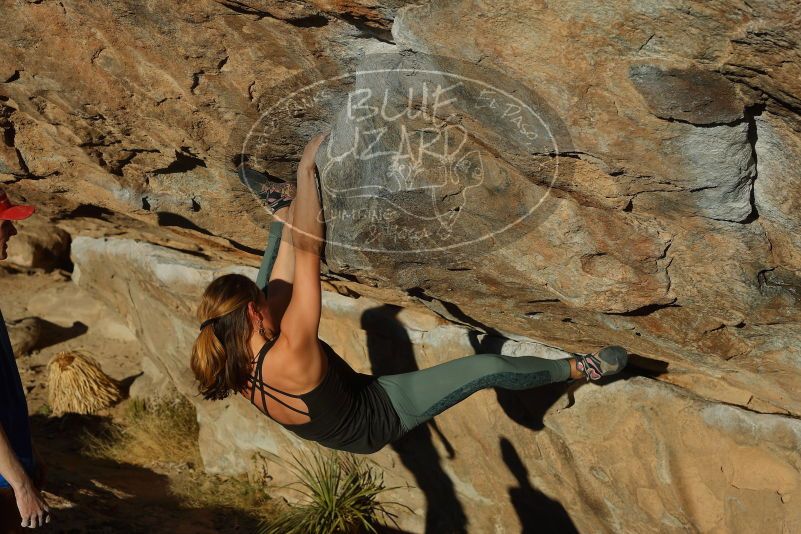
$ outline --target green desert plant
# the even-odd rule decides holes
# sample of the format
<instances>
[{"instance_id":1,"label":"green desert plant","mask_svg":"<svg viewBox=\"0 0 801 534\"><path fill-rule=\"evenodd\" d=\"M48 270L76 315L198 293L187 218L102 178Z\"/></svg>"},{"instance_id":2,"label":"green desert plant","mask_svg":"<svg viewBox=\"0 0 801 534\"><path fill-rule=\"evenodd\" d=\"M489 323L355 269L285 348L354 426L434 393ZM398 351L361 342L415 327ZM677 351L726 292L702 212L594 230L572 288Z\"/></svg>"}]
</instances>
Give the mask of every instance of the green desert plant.
<instances>
[{"instance_id":1,"label":"green desert plant","mask_svg":"<svg viewBox=\"0 0 801 534\"><path fill-rule=\"evenodd\" d=\"M378 495L395 488L385 488L381 471L376 468L374 462L351 454L317 450L309 454L301 455L293 454L289 469L300 479L287 486L300 485L302 489L292 488L305 496L305 502L288 506L272 519L262 523L261 534L343 534L376 533L383 520L390 520L396 527L395 515L386 508L385 504L377 500ZM400 503L385 503L408 508Z\"/></svg>"}]
</instances>

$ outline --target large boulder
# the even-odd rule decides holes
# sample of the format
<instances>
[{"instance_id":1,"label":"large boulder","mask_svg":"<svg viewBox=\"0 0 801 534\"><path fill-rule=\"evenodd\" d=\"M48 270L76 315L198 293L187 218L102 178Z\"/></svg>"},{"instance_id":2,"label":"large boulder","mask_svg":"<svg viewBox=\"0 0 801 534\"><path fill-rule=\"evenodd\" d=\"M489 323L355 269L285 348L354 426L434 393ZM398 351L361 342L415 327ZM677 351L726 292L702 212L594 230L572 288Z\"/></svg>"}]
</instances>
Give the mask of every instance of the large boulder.
<instances>
[{"instance_id":1,"label":"large boulder","mask_svg":"<svg viewBox=\"0 0 801 534\"><path fill-rule=\"evenodd\" d=\"M71 267L69 259L70 235L51 221L35 216L15 223L18 234L9 240L7 256L7 261L21 267L30 268L39 268L48 271L58 268L67 269Z\"/></svg>"},{"instance_id":2,"label":"large boulder","mask_svg":"<svg viewBox=\"0 0 801 534\"><path fill-rule=\"evenodd\" d=\"M45 323L39 317L26 317L20 319L6 322L5 326L7 330L15 358L27 355L41 344L43 332L45 328Z\"/></svg>"},{"instance_id":3,"label":"large boulder","mask_svg":"<svg viewBox=\"0 0 801 534\"><path fill-rule=\"evenodd\" d=\"M482 390L373 457L385 473L388 486L412 486L386 495L414 509L400 515L401 526L411 532L435 531L512 532L544 530L549 532L592 531L600 527L613 532L735 532L774 531L801 526L801 512L792 503L801 489L801 423L794 417L760 413L733 404L747 404L752 394L721 382L713 398L650 378L628 375L607 385L587 384L576 389L558 385L525 392ZM131 239L76 238L73 247L77 284L112 305L129 323L151 355L149 374L162 384L165 376L196 406L200 428L200 448L206 470L221 473L265 472L273 484L287 483L286 470L269 458L270 453L287 458L288 451L311 446L266 417L239 395L221 402L202 400L187 364L197 330L193 309L207 283L220 274L237 271L255 279L256 268L225 265ZM480 334L423 309L391 305L343 289L324 292L320 335L359 372L388 374L429 367L476 351L563 359L567 353L523 338L511 339ZM701 384L721 380L715 370L702 366L687 371Z\"/></svg>"},{"instance_id":4,"label":"large boulder","mask_svg":"<svg viewBox=\"0 0 801 534\"><path fill-rule=\"evenodd\" d=\"M801 66L797 0L486 2L455 0L444 2L280 2L269 0L131 3L64 0L57 2L18 2L4 9L0 28L0 179L12 196L33 202L78 237L72 247L78 282L118 308L147 347L153 381L142 390L159 389L158 373L190 398L194 393L185 358L197 327L190 319L203 286L215 275L233 269L251 273L266 240L268 217L233 172L243 162L276 178L291 179L306 141L321 130L333 130L317 159L328 224L324 271L331 279L321 334L361 370L387 371L384 352L401 345L407 365L426 366L477 350L511 350L515 339L533 350L589 351L610 343L633 351L631 380L579 389L572 408L559 390L544 409L499 394L502 418L492 392L477 394L412 441L378 457L399 479L416 482L404 500L422 513L403 522L413 531L473 530L514 531L533 527L531 509L588 531L739 531L797 529L793 496L798 432L801 343L801 213L797 208L801 178ZM240 400L206 405L197 399L206 467L219 471L245 471L255 450L299 445ZM408 327L392 307L370 314L360 307L371 294L374 308L390 302L443 323ZM594 404L621 415L595 415ZM387 330L394 313L402 326ZM605 435L613 451L597 445ZM502 520L490 511L505 506Z\"/></svg>"}]
</instances>

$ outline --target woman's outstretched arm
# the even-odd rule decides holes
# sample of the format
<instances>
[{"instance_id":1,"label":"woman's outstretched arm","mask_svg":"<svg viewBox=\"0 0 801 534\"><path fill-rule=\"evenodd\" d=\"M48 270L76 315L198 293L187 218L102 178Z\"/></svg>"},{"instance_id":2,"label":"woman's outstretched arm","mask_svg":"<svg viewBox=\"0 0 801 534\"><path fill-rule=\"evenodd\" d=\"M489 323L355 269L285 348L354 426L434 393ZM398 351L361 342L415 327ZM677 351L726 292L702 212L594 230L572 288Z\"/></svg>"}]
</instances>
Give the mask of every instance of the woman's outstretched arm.
<instances>
[{"instance_id":1,"label":"woman's outstretched arm","mask_svg":"<svg viewBox=\"0 0 801 534\"><path fill-rule=\"evenodd\" d=\"M314 159L318 148L327 134L321 134L316 136L307 144L297 171L297 192L295 200L292 228L292 241L295 253L294 272L294 280L291 299L281 323L281 332L291 347L301 353L307 348L318 347L317 338L321 309L320 257L324 239L324 227L315 179L315 166ZM318 353L318 349L311 352Z\"/></svg>"}]
</instances>

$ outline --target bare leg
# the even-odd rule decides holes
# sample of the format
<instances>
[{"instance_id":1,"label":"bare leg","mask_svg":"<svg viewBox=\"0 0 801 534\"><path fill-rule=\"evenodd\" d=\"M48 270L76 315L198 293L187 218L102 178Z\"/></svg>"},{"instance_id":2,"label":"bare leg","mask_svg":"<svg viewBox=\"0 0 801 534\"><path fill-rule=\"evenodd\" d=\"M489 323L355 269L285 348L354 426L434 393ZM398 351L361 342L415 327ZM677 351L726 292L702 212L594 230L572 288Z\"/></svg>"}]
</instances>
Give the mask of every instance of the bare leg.
<instances>
[{"instance_id":1,"label":"bare leg","mask_svg":"<svg viewBox=\"0 0 801 534\"><path fill-rule=\"evenodd\" d=\"M576 366L576 358L569 358L570 370L570 379L579 379L584 377L584 373L578 370Z\"/></svg>"}]
</instances>

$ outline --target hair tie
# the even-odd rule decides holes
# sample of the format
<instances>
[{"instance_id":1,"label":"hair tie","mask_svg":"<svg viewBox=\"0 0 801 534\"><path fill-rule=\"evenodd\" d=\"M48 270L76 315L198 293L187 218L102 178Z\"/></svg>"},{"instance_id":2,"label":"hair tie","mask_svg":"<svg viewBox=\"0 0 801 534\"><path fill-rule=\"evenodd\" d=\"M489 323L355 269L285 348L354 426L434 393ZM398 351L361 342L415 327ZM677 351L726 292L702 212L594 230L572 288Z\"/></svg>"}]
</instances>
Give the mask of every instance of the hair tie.
<instances>
[{"instance_id":1,"label":"hair tie","mask_svg":"<svg viewBox=\"0 0 801 534\"><path fill-rule=\"evenodd\" d=\"M201 323L200 328L201 332L207 325L211 324L216 321L216 319L218 318L214 317L206 320Z\"/></svg>"}]
</instances>

